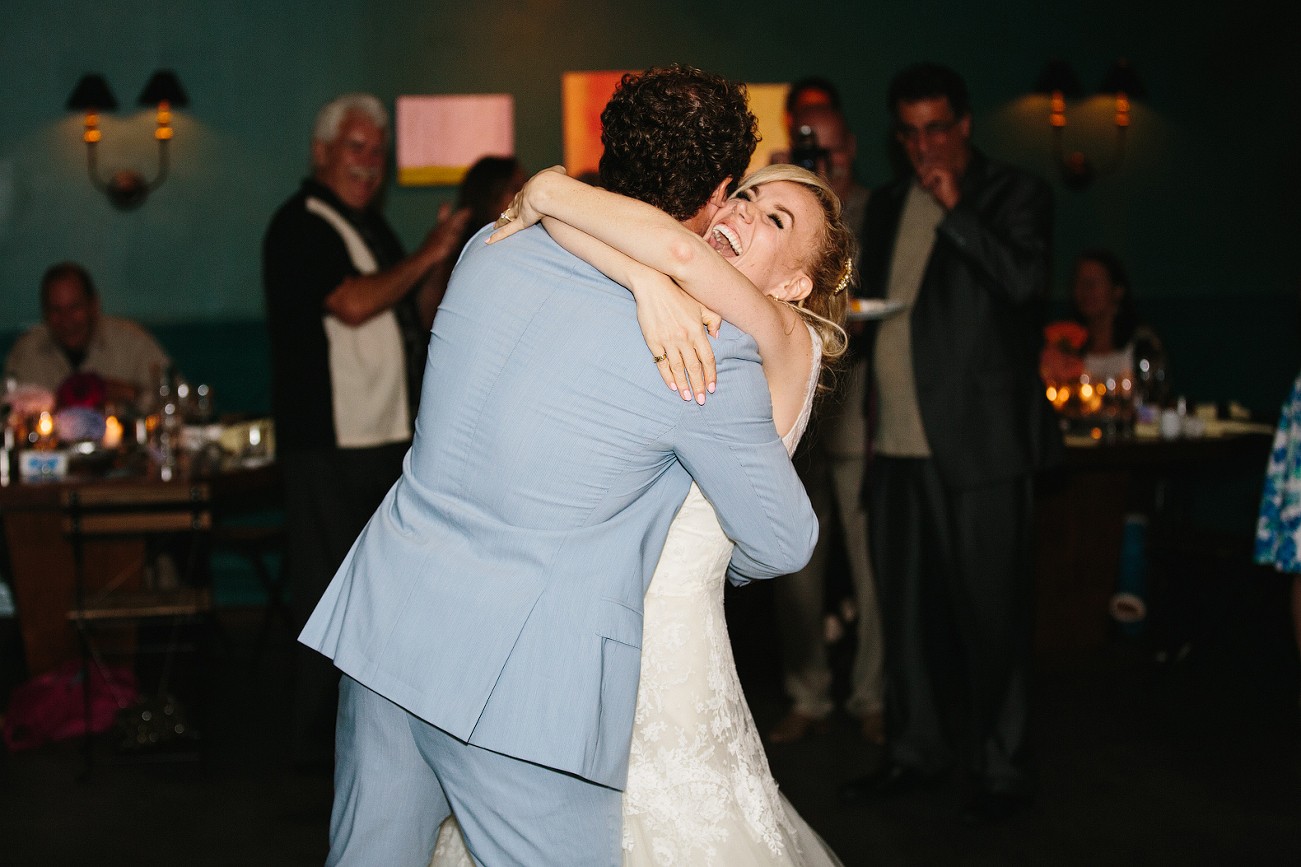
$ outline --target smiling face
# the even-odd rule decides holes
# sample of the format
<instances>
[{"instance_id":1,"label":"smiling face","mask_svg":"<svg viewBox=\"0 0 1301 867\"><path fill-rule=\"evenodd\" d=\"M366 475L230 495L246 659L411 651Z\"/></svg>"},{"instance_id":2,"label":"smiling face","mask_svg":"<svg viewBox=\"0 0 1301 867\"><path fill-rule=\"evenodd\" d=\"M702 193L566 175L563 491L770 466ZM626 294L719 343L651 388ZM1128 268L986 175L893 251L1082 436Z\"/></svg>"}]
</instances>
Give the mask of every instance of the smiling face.
<instances>
[{"instance_id":1,"label":"smiling face","mask_svg":"<svg viewBox=\"0 0 1301 867\"><path fill-rule=\"evenodd\" d=\"M313 142L313 158L316 178L334 191L345 204L355 209L363 209L369 205L379 190L383 179L386 139L385 132L361 112L351 112L344 119L333 142Z\"/></svg>"},{"instance_id":2,"label":"smiling face","mask_svg":"<svg viewBox=\"0 0 1301 867\"><path fill-rule=\"evenodd\" d=\"M747 276L762 292L778 299L794 302L807 296L813 285L807 273L807 262L814 251L825 220L821 206L812 192L800 184L789 181L775 181L744 190L730 200L713 216L705 240L735 267Z\"/></svg>"}]
</instances>

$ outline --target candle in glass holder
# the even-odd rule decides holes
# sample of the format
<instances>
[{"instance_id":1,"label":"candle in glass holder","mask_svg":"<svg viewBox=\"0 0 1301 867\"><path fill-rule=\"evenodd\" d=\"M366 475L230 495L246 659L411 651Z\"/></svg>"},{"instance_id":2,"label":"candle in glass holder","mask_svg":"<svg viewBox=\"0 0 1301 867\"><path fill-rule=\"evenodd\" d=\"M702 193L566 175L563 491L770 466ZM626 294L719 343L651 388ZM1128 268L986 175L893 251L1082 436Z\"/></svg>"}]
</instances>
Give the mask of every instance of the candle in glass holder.
<instances>
[{"instance_id":1,"label":"candle in glass holder","mask_svg":"<svg viewBox=\"0 0 1301 867\"><path fill-rule=\"evenodd\" d=\"M54 421L52 415L47 410L40 413L35 429L38 436L35 447L39 449L52 449L54 446L53 436L54 430Z\"/></svg>"},{"instance_id":2,"label":"candle in glass holder","mask_svg":"<svg viewBox=\"0 0 1301 867\"><path fill-rule=\"evenodd\" d=\"M102 441L103 447L108 450L114 450L118 448L121 443L124 431L121 423L115 416L109 415L105 421L105 432Z\"/></svg>"}]
</instances>

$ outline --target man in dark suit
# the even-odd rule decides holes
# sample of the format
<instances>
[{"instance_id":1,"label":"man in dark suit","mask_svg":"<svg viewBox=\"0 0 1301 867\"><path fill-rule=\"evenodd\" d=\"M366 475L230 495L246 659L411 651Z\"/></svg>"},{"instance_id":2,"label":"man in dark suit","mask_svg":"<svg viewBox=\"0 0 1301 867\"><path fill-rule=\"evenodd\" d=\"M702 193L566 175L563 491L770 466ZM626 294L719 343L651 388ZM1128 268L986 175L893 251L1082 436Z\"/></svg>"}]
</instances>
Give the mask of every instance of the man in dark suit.
<instances>
[{"instance_id":1,"label":"man in dark suit","mask_svg":"<svg viewBox=\"0 0 1301 867\"><path fill-rule=\"evenodd\" d=\"M1031 635L1032 475L1060 450L1060 437L1036 371L1049 276L1052 203L1049 187L1037 177L988 159L972 146L969 102L962 78L946 67L925 63L903 70L890 85L889 106L912 173L872 195L865 214L861 255L863 295L900 301L904 309L865 334L875 398L874 458L867 475L874 569L879 583L886 640L888 744L884 763L876 773L847 783L841 793L847 800L899 794L939 780L953 761L941 715L943 674L961 665L969 701L970 769L978 784L968 812L976 818L995 819L1014 811L1030 797L1027 745L1027 682Z\"/></svg>"}]
</instances>

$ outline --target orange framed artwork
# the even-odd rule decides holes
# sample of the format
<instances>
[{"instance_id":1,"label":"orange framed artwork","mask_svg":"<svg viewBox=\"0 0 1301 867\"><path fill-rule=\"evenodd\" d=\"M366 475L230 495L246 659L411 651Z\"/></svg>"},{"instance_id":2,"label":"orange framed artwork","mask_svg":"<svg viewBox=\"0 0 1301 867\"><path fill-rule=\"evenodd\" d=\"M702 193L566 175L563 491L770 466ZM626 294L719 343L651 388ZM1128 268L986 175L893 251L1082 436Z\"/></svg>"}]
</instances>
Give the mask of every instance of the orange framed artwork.
<instances>
[{"instance_id":1,"label":"orange framed artwork","mask_svg":"<svg viewBox=\"0 0 1301 867\"><path fill-rule=\"evenodd\" d=\"M574 177L597 171L602 150L600 115L626 71L611 71L567 72L562 76L562 103L564 164L567 172ZM749 167L749 172L769 164L773 152L787 150L790 144L784 118L784 102L790 86L784 83L772 84L747 84L751 109L758 120L761 140Z\"/></svg>"}]
</instances>

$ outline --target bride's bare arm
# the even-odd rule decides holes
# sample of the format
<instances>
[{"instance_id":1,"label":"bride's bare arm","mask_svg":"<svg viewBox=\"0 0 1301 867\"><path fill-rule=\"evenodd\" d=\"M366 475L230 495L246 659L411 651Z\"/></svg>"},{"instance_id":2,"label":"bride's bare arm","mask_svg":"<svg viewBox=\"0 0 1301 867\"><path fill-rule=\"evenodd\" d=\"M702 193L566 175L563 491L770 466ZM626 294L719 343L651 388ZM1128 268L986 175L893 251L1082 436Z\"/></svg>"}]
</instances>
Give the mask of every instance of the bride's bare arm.
<instances>
[{"instance_id":1,"label":"bride's bare arm","mask_svg":"<svg viewBox=\"0 0 1301 867\"><path fill-rule=\"evenodd\" d=\"M784 378L776 372L807 372L807 364L802 362L810 351L806 333L795 311L765 295L698 236L655 207L572 180L559 168L540 172L529 181L508 212L515 216L489 240L497 240L547 215L576 228L633 259L667 275L701 303L756 339L770 384Z\"/></svg>"},{"instance_id":2,"label":"bride's bare arm","mask_svg":"<svg viewBox=\"0 0 1301 867\"><path fill-rule=\"evenodd\" d=\"M554 240L571 253L586 261L608 277L629 289L636 301L638 321L658 369L669 387L679 391L684 399L690 399L693 389L698 403L704 404L706 391L713 393L716 382L715 359L704 328L716 337L720 322L718 314L704 308L664 274L636 261L572 226L550 217L544 217L542 223Z\"/></svg>"}]
</instances>

